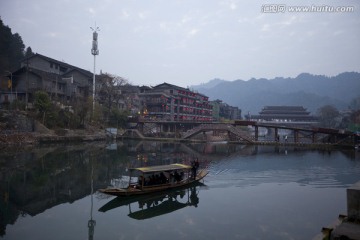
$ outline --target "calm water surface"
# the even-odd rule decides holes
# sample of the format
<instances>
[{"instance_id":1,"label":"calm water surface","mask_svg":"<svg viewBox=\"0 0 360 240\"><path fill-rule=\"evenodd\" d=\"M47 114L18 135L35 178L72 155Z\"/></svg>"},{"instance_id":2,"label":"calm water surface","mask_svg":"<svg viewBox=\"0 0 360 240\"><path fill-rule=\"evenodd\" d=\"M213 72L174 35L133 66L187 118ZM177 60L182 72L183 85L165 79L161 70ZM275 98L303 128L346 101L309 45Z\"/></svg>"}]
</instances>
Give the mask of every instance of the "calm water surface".
<instances>
[{"instance_id":1,"label":"calm water surface","mask_svg":"<svg viewBox=\"0 0 360 240\"><path fill-rule=\"evenodd\" d=\"M353 151L318 151L302 149L222 144L191 144L127 141L112 144L100 143L69 145L56 145L44 146L33 149L5 149L0 154L0 191L1 197L0 239L209 239L311 239L320 232L321 228L335 221L340 213L346 213L346 188L360 180L360 153ZM207 166L210 172L202 185L127 202L99 193L97 189L113 185L124 185L127 179L127 168L139 166L167 164L178 162L188 163L198 156L202 166Z\"/></svg>"}]
</instances>

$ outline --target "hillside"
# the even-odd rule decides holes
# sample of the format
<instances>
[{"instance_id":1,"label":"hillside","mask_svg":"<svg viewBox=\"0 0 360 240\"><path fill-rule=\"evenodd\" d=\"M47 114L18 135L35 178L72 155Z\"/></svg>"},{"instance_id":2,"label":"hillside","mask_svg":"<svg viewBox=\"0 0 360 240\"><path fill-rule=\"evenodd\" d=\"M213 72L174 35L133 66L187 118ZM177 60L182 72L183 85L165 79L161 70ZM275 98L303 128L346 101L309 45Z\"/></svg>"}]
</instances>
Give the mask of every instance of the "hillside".
<instances>
[{"instance_id":1,"label":"hillside","mask_svg":"<svg viewBox=\"0 0 360 240\"><path fill-rule=\"evenodd\" d=\"M251 79L247 81L241 80L229 81L217 79L209 82L210 84L203 84L195 86L191 86L191 88L210 97L211 100L220 99L229 104L238 107L242 109L243 115L250 111L253 114L257 114L264 105L302 105L314 114L319 107L329 104L333 105L340 110L345 109L349 106L350 101L357 97L360 97L360 73L354 72L345 72L336 76L330 77L319 75L315 75L303 73L294 78L285 78L279 77L272 79Z\"/></svg>"}]
</instances>

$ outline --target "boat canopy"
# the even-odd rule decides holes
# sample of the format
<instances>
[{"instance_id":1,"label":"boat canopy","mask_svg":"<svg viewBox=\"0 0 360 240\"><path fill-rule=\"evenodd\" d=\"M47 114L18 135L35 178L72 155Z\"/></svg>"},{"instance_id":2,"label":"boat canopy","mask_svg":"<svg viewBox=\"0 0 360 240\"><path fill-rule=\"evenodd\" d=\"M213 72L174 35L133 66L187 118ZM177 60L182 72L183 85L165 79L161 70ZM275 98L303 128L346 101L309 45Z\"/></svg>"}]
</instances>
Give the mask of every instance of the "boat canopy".
<instances>
[{"instance_id":1,"label":"boat canopy","mask_svg":"<svg viewBox=\"0 0 360 240\"><path fill-rule=\"evenodd\" d=\"M131 171L137 170L138 171L145 173L161 172L166 171L171 171L187 169L191 169L191 166L183 164L179 164L178 163L174 164L166 165L154 166L144 167L128 169Z\"/></svg>"}]
</instances>

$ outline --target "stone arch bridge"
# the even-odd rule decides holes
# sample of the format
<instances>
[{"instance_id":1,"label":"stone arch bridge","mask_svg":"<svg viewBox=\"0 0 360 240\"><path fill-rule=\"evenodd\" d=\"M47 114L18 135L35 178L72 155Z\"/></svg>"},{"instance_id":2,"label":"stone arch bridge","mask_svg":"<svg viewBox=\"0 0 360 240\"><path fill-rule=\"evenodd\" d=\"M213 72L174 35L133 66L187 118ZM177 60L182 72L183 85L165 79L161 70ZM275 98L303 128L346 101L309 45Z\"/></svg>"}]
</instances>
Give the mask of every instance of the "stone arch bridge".
<instances>
[{"instance_id":1,"label":"stone arch bridge","mask_svg":"<svg viewBox=\"0 0 360 240\"><path fill-rule=\"evenodd\" d=\"M191 129L183 133L181 136L182 139L188 139L193 137L201 133L205 135L206 132L212 132L214 136L218 136L222 135L223 137L227 136L229 141L230 140L243 141L250 143L254 143L254 139L250 136L248 132L241 130L241 129L230 124L224 124L218 123L220 124L202 124ZM220 140L225 140L220 137L216 139Z\"/></svg>"}]
</instances>

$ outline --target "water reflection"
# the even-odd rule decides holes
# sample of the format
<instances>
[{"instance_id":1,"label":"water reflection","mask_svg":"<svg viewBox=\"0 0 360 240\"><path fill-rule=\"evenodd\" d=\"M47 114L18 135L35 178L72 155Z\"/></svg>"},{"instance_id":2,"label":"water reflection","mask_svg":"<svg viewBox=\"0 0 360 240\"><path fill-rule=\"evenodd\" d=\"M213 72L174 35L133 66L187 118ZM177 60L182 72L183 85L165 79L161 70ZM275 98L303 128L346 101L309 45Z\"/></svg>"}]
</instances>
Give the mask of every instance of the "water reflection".
<instances>
[{"instance_id":1,"label":"water reflection","mask_svg":"<svg viewBox=\"0 0 360 240\"><path fill-rule=\"evenodd\" d=\"M226 187L241 187L258 186L264 183L270 183L280 184L293 183L320 188L340 188L347 187L359 180L360 166L360 153L356 151L319 151L283 146L277 148L265 146L226 144L186 144L175 142L136 141L132 140L113 143L94 143L63 145L44 145L39 147L27 149L6 149L0 152L0 236L5 236L8 224L15 225L19 219L28 216L35 216L63 203L73 203L78 200L91 195L91 206L93 202L92 195L97 189L106 187L118 181L125 181L128 175L127 168L177 163L189 163L195 158L199 158L200 164L209 166L210 172L206 179L210 189L218 189ZM153 203L149 205L152 212L152 207L165 206L160 212L181 206L195 206L195 201L187 201L173 204L170 200L170 196L164 196L164 200L158 199L158 204ZM89 239L94 238L95 220L91 211L87 218ZM141 210L147 210L145 201ZM186 195L185 200L191 198L191 190L190 197ZM182 199L179 194L176 199Z\"/></svg>"},{"instance_id":2,"label":"water reflection","mask_svg":"<svg viewBox=\"0 0 360 240\"><path fill-rule=\"evenodd\" d=\"M309 185L318 188L329 188L348 187L359 180L357 175L360 171L360 156L352 157L346 152L334 151L329 154L327 151L315 151L300 149L283 148L279 150L267 147L259 147L256 155L242 155L239 157L240 152L235 155L219 160L211 161L210 172L207 178L212 177L215 181L213 187L220 187L228 186L245 187L251 185L255 186L264 183L275 183L282 184L291 182L295 182L304 186ZM353 161L344 162L344 159L352 159Z\"/></svg>"},{"instance_id":3,"label":"water reflection","mask_svg":"<svg viewBox=\"0 0 360 240\"><path fill-rule=\"evenodd\" d=\"M89 240L93 240L94 238L94 234L96 222L93 218L93 203L94 185L94 180L93 182L94 172L93 164L91 161L91 203L90 216L90 220L88 222L88 238Z\"/></svg>"},{"instance_id":4,"label":"water reflection","mask_svg":"<svg viewBox=\"0 0 360 240\"><path fill-rule=\"evenodd\" d=\"M150 195L127 197L117 197L113 199L107 203L98 210L101 212L106 212L113 209L124 206L129 206L129 217L138 220L142 220L151 218L170 213L178 210L183 208L191 206L198 207L199 201L198 193L201 187L205 187L205 185L201 183L197 183L197 184L188 188L174 190L151 194Z\"/></svg>"},{"instance_id":5,"label":"water reflection","mask_svg":"<svg viewBox=\"0 0 360 240\"><path fill-rule=\"evenodd\" d=\"M8 224L14 224L19 216L35 216L53 207L66 202L70 203L89 195L92 191L107 186L110 180L118 176L130 164L126 154L126 149L119 149L116 151L109 151L105 150L106 144L98 144L45 146L29 150L1 153L0 157L1 161L0 184L1 206L1 219L0 226L1 230L0 235L5 235L5 226Z\"/></svg>"}]
</instances>

